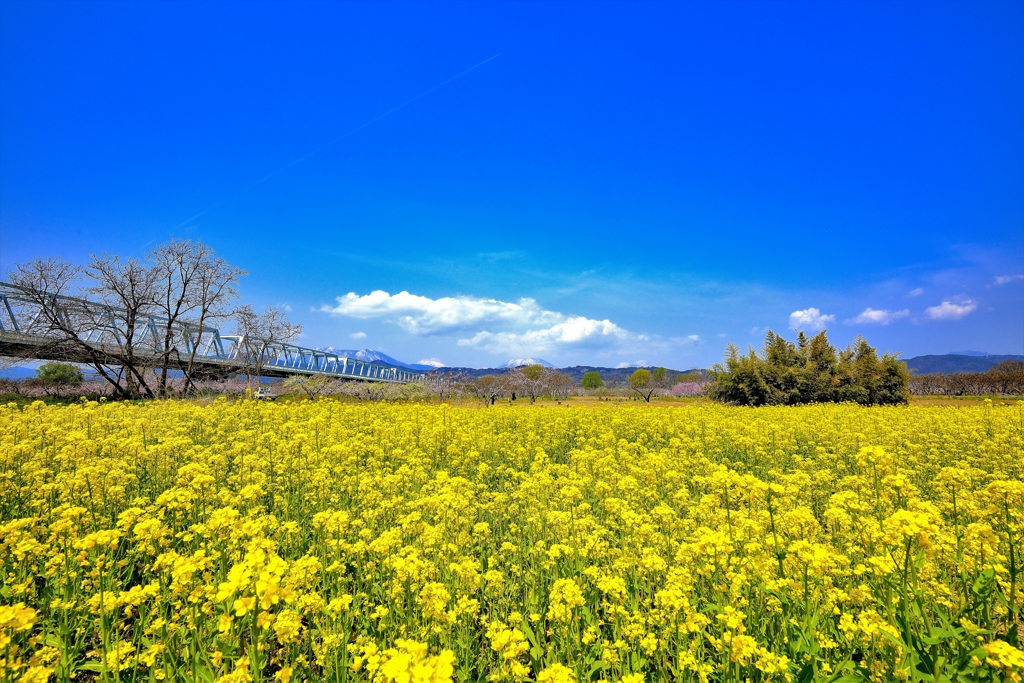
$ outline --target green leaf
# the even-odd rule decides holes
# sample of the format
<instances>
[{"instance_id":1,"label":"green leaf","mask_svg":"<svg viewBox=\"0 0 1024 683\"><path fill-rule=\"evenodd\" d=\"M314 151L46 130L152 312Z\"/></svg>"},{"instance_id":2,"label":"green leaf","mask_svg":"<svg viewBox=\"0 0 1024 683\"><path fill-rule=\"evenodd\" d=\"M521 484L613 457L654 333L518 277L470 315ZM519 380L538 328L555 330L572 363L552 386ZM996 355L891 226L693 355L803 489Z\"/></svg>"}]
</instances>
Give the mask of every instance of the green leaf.
<instances>
[{"instance_id":1,"label":"green leaf","mask_svg":"<svg viewBox=\"0 0 1024 683\"><path fill-rule=\"evenodd\" d=\"M539 648L539 645L537 637L533 630L525 620L522 623L521 629L526 636L528 640L534 648Z\"/></svg>"},{"instance_id":2,"label":"green leaf","mask_svg":"<svg viewBox=\"0 0 1024 683\"><path fill-rule=\"evenodd\" d=\"M814 678L814 658L812 657L802 668L797 676L797 683L811 683Z\"/></svg>"},{"instance_id":3,"label":"green leaf","mask_svg":"<svg viewBox=\"0 0 1024 683\"><path fill-rule=\"evenodd\" d=\"M929 645L936 645L940 644L944 641L954 638L958 638L962 632L962 629L954 629L940 630L936 628L931 628L929 635L922 635L920 640Z\"/></svg>"},{"instance_id":4,"label":"green leaf","mask_svg":"<svg viewBox=\"0 0 1024 683\"><path fill-rule=\"evenodd\" d=\"M986 598L993 588L995 576L995 572L993 568L986 568L979 576L972 585L972 592L976 595L980 597Z\"/></svg>"}]
</instances>

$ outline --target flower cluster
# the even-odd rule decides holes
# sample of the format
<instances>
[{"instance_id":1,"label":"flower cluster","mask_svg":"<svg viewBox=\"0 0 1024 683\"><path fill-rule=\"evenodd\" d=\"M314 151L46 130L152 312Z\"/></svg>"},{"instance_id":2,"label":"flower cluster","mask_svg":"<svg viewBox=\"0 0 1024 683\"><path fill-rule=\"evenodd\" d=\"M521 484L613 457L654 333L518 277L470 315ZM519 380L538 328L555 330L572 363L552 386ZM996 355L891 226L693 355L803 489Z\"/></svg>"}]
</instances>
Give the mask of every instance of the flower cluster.
<instances>
[{"instance_id":1,"label":"flower cluster","mask_svg":"<svg viewBox=\"0 0 1024 683\"><path fill-rule=\"evenodd\" d=\"M865 408L846 404L750 409L714 405L460 408L422 405L361 405L322 401L272 404L220 401L0 406L0 658L6 680L331 681L362 683L444 683L459 681L651 683L761 681L1024 681L1024 557L1024 406Z\"/></svg>"}]
</instances>

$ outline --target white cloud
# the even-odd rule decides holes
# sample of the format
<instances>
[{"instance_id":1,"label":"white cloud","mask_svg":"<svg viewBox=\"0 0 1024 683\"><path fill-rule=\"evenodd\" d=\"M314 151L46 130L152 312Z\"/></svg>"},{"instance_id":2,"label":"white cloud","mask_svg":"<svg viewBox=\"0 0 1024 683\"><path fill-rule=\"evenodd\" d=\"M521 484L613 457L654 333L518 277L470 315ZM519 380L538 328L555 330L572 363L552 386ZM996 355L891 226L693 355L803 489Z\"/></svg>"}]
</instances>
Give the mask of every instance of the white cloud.
<instances>
[{"instance_id":1,"label":"white cloud","mask_svg":"<svg viewBox=\"0 0 1024 683\"><path fill-rule=\"evenodd\" d=\"M437 368L442 368L448 366L437 358L430 358L417 361L417 364L422 365L426 365L431 366Z\"/></svg>"},{"instance_id":2,"label":"white cloud","mask_svg":"<svg viewBox=\"0 0 1024 683\"><path fill-rule=\"evenodd\" d=\"M925 310L925 314L930 318L936 320L957 320L962 318L974 311L977 307L976 303L969 299L965 299L959 302L943 301L940 305L930 307Z\"/></svg>"},{"instance_id":3,"label":"white cloud","mask_svg":"<svg viewBox=\"0 0 1024 683\"><path fill-rule=\"evenodd\" d=\"M405 291L392 295L384 291L378 290L362 296L352 293L337 298L338 305L334 307L324 306L319 310L333 314L361 319L382 318L392 320L412 334L425 335L463 330L470 326L488 323L515 326L554 324L565 318L559 313L543 310L534 299L524 298L515 303L466 296L446 297L435 299L411 294Z\"/></svg>"},{"instance_id":4,"label":"white cloud","mask_svg":"<svg viewBox=\"0 0 1024 683\"><path fill-rule=\"evenodd\" d=\"M686 344L696 346L700 345L701 339L700 335L692 334L682 337L671 337L669 341L675 344Z\"/></svg>"},{"instance_id":5,"label":"white cloud","mask_svg":"<svg viewBox=\"0 0 1024 683\"><path fill-rule=\"evenodd\" d=\"M907 296L914 297L919 296L925 292L922 288L915 288L909 292Z\"/></svg>"},{"instance_id":6,"label":"white cloud","mask_svg":"<svg viewBox=\"0 0 1024 683\"><path fill-rule=\"evenodd\" d=\"M556 345L605 345L629 340L636 342L649 341L646 336L633 334L608 320L596 320L581 316L572 316L544 309L534 299L524 298L515 303L467 296L444 297L436 299L415 295L405 291L393 295L380 290L361 296L353 292L337 299L337 307L323 306L320 311L336 315L362 319L379 318L394 322L410 333L418 335L453 335L459 333L467 335L457 340L459 345L474 347L497 353L508 352L538 354Z\"/></svg>"},{"instance_id":7,"label":"white cloud","mask_svg":"<svg viewBox=\"0 0 1024 683\"><path fill-rule=\"evenodd\" d=\"M1019 274L1015 275L1008 275L996 276L994 279L996 285L1003 285L1008 284L1017 280L1024 280L1024 274Z\"/></svg>"},{"instance_id":8,"label":"white cloud","mask_svg":"<svg viewBox=\"0 0 1024 683\"><path fill-rule=\"evenodd\" d=\"M493 352L520 352L528 350L539 353L557 344L598 344L626 340L632 335L608 320L599 321L576 315L546 328L535 329L522 332L500 332L480 331L471 337L458 340L458 345L478 347Z\"/></svg>"},{"instance_id":9,"label":"white cloud","mask_svg":"<svg viewBox=\"0 0 1024 683\"><path fill-rule=\"evenodd\" d=\"M351 334L350 333L349 337L356 340L365 339L367 335L363 332L356 332Z\"/></svg>"},{"instance_id":10,"label":"white cloud","mask_svg":"<svg viewBox=\"0 0 1024 683\"><path fill-rule=\"evenodd\" d=\"M879 310L868 307L859 315L851 319L846 320L844 324L876 324L887 325L895 320L909 316L909 310L905 309L897 311L884 310Z\"/></svg>"},{"instance_id":11,"label":"white cloud","mask_svg":"<svg viewBox=\"0 0 1024 683\"><path fill-rule=\"evenodd\" d=\"M790 327L795 330L818 330L823 329L829 323L835 321L835 315L824 315L816 308L812 307L804 310L794 311L790 316Z\"/></svg>"}]
</instances>

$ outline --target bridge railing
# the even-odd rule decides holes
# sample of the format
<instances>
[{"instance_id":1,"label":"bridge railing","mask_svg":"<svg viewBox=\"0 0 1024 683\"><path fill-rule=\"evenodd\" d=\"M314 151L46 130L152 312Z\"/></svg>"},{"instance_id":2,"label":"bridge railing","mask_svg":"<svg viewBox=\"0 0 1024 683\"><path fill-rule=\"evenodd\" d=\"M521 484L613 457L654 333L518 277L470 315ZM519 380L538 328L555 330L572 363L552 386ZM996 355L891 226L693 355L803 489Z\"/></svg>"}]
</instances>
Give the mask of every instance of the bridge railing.
<instances>
[{"instance_id":1,"label":"bridge railing","mask_svg":"<svg viewBox=\"0 0 1024 683\"><path fill-rule=\"evenodd\" d=\"M238 335L223 335L213 326L173 320L148 313L136 316L131 326L126 312L103 303L66 295L55 295L0 282L0 338L6 349L16 345L21 352L31 356L33 349L42 349L49 342L71 341L108 352L115 357L130 342L135 357L160 357L164 352L164 345L169 334L172 352L179 358L191 358L194 363L243 371L256 365L275 374L317 374L373 381L406 383L421 378L421 373L339 355L335 353L284 343L253 343ZM126 337L126 331L134 327L129 341Z\"/></svg>"},{"instance_id":2,"label":"bridge railing","mask_svg":"<svg viewBox=\"0 0 1024 683\"><path fill-rule=\"evenodd\" d=\"M271 343L263 350L262 367L267 368L295 371L302 374L322 374L381 381L408 382L417 380L423 374L404 369L352 358L327 351L302 347L286 343ZM248 354L252 353L253 344L247 344L242 336L226 335L221 338L228 343L227 350L228 359L243 359Z\"/></svg>"},{"instance_id":3,"label":"bridge railing","mask_svg":"<svg viewBox=\"0 0 1024 683\"><path fill-rule=\"evenodd\" d=\"M195 349L197 357L226 358L225 348L218 330L210 325L201 326L187 321L174 321L149 313L139 314L130 322L127 313L104 303L71 296L30 290L0 281L0 333L55 339L72 338L87 344L100 346L125 347L130 341L133 349L143 353L155 354L163 351L165 338L170 334L170 347L180 355L190 357ZM131 340L126 335L128 328L132 329Z\"/></svg>"}]
</instances>

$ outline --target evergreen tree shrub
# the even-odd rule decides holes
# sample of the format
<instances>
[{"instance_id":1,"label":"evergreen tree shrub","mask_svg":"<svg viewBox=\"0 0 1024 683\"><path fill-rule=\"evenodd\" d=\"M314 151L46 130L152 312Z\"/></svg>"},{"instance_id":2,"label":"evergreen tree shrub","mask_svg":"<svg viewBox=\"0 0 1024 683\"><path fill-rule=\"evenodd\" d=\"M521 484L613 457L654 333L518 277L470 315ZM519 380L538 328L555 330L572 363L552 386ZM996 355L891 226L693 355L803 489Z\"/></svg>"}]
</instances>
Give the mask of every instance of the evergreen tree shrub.
<instances>
[{"instance_id":1,"label":"evergreen tree shrub","mask_svg":"<svg viewBox=\"0 0 1024 683\"><path fill-rule=\"evenodd\" d=\"M828 342L825 330L810 338L800 331L795 344L769 330L761 351L750 348L747 354L741 354L735 345L728 345L724 364L717 364L709 374L712 380L709 395L727 403L752 406L839 402L852 402L864 405L907 404L909 397L909 372L897 353L887 353L881 356L860 335L844 350L838 351Z\"/></svg>"}]
</instances>

